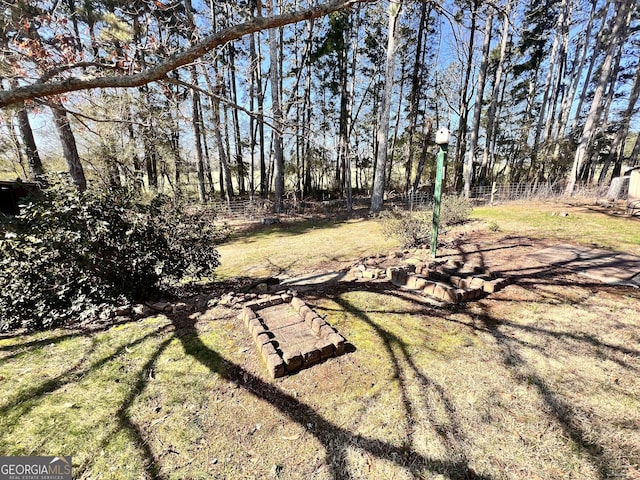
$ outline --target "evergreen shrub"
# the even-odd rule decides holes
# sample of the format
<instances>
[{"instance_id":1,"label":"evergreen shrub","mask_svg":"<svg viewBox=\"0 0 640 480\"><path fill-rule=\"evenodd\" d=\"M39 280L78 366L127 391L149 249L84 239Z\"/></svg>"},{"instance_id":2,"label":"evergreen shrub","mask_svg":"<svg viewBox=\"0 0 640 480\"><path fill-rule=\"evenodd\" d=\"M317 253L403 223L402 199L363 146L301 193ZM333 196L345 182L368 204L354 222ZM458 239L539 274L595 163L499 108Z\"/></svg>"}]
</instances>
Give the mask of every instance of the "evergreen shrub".
<instances>
[{"instance_id":1,"label":"evergreen shrub","mask_svg":"<svg viewBox=\"0 0 640 480\"><path fill-rule=\"evenodd\" d=\"M80 193L70 186L56 185L44 190L40 195L25 202L16 216L3 218L0 230L0 331L21 327L43 329L82 320L95 312L99 305L154 298L182 278L210 277L220 262L216 246L226 235L226 230L213 224L213 215L194 209L189 210L167 197L159 196L147 204L125 191L112 191L100 194Z\"/></svg>"}]
</instances>

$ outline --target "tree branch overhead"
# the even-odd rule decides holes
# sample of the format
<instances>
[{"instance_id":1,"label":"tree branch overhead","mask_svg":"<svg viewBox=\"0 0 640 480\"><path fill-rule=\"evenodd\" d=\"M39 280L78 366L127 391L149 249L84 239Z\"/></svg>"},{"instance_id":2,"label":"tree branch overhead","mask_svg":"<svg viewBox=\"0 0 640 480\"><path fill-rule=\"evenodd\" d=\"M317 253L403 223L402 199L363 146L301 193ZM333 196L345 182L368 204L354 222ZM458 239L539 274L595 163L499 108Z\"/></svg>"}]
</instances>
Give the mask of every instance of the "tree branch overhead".
<instances>
[{"instance_id":1,"label":"tree branch overhead","mask_svg":"<svg viewBox=\"0 0 640 480\"><path fill-rule=\"evenodd\" d=\"M228 42L259 31L265 30L324 16L335 11L345 9L359 3L369 3L377 0L335 0L323 4L293 12L269 17L254 17L250 21L224 29L205 38L193 46L168 57L162 62L137 73L126 75L119 75L90 78L71 77L63 80L49 82L47 81L20 86L4 91L0 91L0 108L37 98L96 88L129 88L138 87L165 78L169 72L189 64L215 48Z\"/></svg>"}]
</instances>

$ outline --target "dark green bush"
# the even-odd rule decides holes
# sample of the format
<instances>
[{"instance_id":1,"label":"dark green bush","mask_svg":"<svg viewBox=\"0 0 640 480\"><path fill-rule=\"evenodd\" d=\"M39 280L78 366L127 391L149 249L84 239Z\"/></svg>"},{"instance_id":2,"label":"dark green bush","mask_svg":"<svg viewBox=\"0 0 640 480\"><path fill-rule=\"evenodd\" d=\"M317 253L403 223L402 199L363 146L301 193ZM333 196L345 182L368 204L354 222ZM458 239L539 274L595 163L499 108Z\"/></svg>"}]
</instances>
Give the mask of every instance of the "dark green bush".
<instances>
[{"instance_id":1,"label":"dark green bush","mask_svg":"<svg viewBox=\"0 0 640 480\"><path fill-rule=\"evenodd\" d=\"M58 185L47 189L37 198L25 203L16 217L4 219L0 239L0 331L22 326L31 329L42 329L83 319L101 304L143 299L156 296L174 282L186 276L194 277L211 276L219 263L219 256L215 246L226 233L199 211L189 211L165 197L158 197L148 204L144 204L125 192L113 192L97 195L78 193L75 189Z\"/></svg>"},{"instance_id":2,"label":"dark green bush","mask_svg":"<svg viewBox=\"0 0 640 480\"><path fill-rule=\"evenodd\" d=\"M430 244L432 236L432 224L433 216L432 211L418 211L410 212L398 210L384 212L381 214L383 233L387 237L397 239L403 248L412 248ZM439 230L442 234L451 226L465 222L469 219L472 209L471 201L461 196L443 196L442 198L439 221Z\"/></svg>"}]
</instances>

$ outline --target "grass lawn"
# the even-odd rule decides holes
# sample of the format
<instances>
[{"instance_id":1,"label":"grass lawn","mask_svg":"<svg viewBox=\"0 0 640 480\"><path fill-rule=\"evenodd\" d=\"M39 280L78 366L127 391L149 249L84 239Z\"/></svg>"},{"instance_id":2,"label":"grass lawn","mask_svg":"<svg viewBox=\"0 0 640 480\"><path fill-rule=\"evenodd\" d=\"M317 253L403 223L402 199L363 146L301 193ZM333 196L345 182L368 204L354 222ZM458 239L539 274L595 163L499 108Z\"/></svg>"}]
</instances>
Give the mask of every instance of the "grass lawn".
<instances>
[{"instance_id":1,"label":"grass lawn","mask_svg":"<svg viewBox=\"0 0 640 480\"><path fill-rule=\"evenodd\" d=\"M639 479L640 468L640 292L634 288L606 286L575 274L527 263L527 254L535 251L538 240L595 244L630 253L640 253L639 223L580 207L543 204L501 206L475 210L474 216L484 220L463 227L468 236L459 250L443 249L443 255L485 260L493 270L513 277L514 284L482 300L452 307L421 302L384 282L353 282L321 293L307 293L304 298L353 344L351 352L277 381L270 380L236 311L220 305L188 313L164 314L95 331L65 329L0 338L0 452L4 455L73 455L74 479L184 479L235 478L338 479ZM303 272L344 267L360 257L388 251L397 245L381 236L380 225L371 219L337 222L323 221L265 227L238 235L220 248L222 256L221 278ZM550 216L551 211L569 211L569 217ZM494 221L500 232L486 228Z\"/></svg>"}]
</instances>

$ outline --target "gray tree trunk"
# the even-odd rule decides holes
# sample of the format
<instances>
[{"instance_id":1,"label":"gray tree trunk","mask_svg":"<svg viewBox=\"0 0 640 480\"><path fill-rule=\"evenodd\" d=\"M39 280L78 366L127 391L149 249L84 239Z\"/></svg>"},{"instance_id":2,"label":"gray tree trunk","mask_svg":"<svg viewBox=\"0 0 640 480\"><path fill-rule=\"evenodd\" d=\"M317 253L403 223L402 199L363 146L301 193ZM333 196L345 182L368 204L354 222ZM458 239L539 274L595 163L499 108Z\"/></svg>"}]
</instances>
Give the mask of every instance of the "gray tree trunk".
<instances>
[{"instance_id":1,"label":"gray tree trunk","mask_svg":"<svg viewBox=\"0 0 640 480\"><path fill-rule=\"evenodd\" d=\"M17 111L18 125L25 149L27 160L29 167L29 172L31 180L39 180L45 173L34 138L32 129L29 120L28 114L24 106Z\"/></svg>"},{"instance_id":2,"label":"gray tree trunk","mask_svg":"<svg viewBox=\"0 0 640 480\"><path fill-rule=\"evenodd\" d=\"M87 187L86 179L83 167L78 153L76 141L68 119L66 111L60 102L52 103L51 109L58 136L61 142L65 159L68 167L68 170L73 182L80 191L85 191Z\"/></svg>"},{"instance_id":3,"label":"gray tree trunk","mask_svg":"<svg viewBox=\"0 0 640 480\"><path fill-rule=\"evenodd\" d=\"M269 29L268 33L269 39L270 64L269 69L270 78L269 78L271 94L273 119L275 128L272 130L274 167L273 171L274 177L274 213L281 213L283 209L284 183L284 163L282 131L283 127L283 118L281 104L279 61L278 49L279 44L275 29ZM273 16L273 0L266 0L266 8L268 16Z\"/></svg>"},{"instance_id":4,"label":"gray tree trunk","mask_svg":"<svg viewBox=\"0 0 640 480\"><path fill-rule=\"evenodd\" d=\"M421 96L422 82L421 70L423 67L422 55L423 57L425 31L431 12L431 6L427 9L428 2L423 2L421 6L421 10L419 26L417 35L416 56L411 75L411 91L409 97L409 107L407 133L409 139L406 143L405 184L405 191L408 192L412 186L411 181L413 166L413 161L415 142L415 132Z\"/></svg>"},{"instance_id":5,"label":"gray tree trunk","mask_svg":"<svg viewBox=\"0 0 640 480\"><path fill-rule=\"evenodd\" d=\"M471 15L470 36L465 71L464 75L461 80L459 93L460 97L460 102L459 107L460 117L454 156L454 187L458 190L464 185L464 161L463 157L466 150L466 135L468 126L469 104L470 98L467 93L472 71L473 57L474 50L478 8L480 0L473 0Z\"/></svg>"},{"instance_id":6,"label":"gray tree trunk","mask_svg":"<svg viewBox=\"0 0 640 480\"><path fill-rule=\"evenodd\" d=\"M606 180L607 174L611 164L615 163L618 173L623 160L624 150L624 145L629 131L631 119L637 102L640 95L640 61L636 68L634 83L630 94L628 103L626 108L622 115L620 122L620 126L612 143L611 148L599 177L599 183L601 184ZM614 174L615 177L615 169Z\"/></svg>"},{"instance_id":7,"label":"gray tree trunk","mask_svg":"<svg viewBox=\"0 0 640 480\"><path fill-rule=\"evenodd\" d=\"M479 177L482 181L487 178L490 161L490 154L492 157L493 151L489 148L492 144L495 128L496 114L500 92L505 60L510 32L510 24L511 0L509 0L505 7L503 15L503 28L500 47L500 55L497 66L489 105L487 113L487 123L485 136L486 136L480 173Z\"/></svg>"},{"instance_id":8,"label":"gray tree trunk","mask_svg":"<svg viewBox=\"0 0 640 480\"><path fill-rule=\"evenodd\" d=\"M598 121L600 116L605 89L609 81L613 67L613 62L618 48L624 40L628 23L631 5L627 0L613 0L617 7L617 15L612 18L613 23L609 45L601 67L601 71L589 112L582 132L581 139L575 154L572 168L569 174L565 193L570 196L573 193L576 183L578 175L581 170L590 150Z\"/></svg>"},{"instance_id":9,"label":"gray tree trunk","mask_svg":"<svg viewBox=\"0 0 640 480\"><path fill-rule=\"evenodd\" d=\"M467 199L470 197L474 166L476 162L476 150L478 145L478 141L483 100L486 81L486 74L489 61L491 38L493 23L494 9L490 6L486 21L482 54L475 99L474 113L466 160L464 182L464 195Z\"/></svg>"},{"instance_id":10,"label":"gray tree trunk","mask_svg":"<svg viewBox=\"0 0 640 480\"><path fill-rule=\"evenodd\" d=\"M402 0L391 2L389 6L389 23L384 86L379 109L380 113L380 118L378 123L376 136L377 150L375 173L370 210L374 213L380 212L383 205L388 144L390 117L390 107L394 77L395 61L395 54L397 49L398 39L398 21L402 6Z\"/></svg>"}]
</instances>

